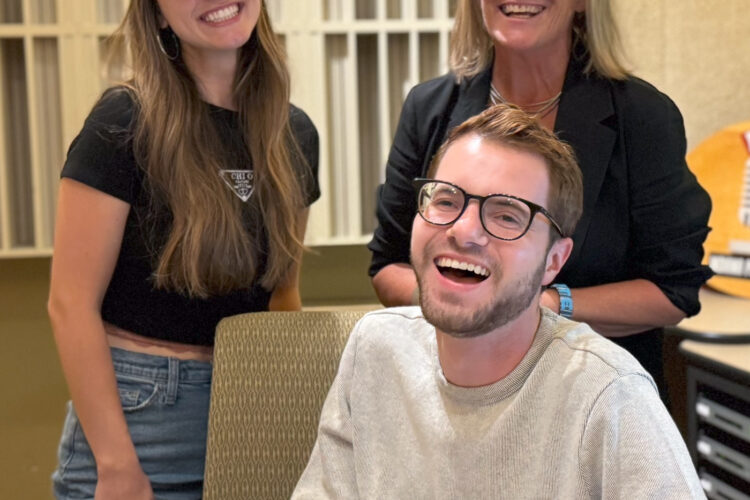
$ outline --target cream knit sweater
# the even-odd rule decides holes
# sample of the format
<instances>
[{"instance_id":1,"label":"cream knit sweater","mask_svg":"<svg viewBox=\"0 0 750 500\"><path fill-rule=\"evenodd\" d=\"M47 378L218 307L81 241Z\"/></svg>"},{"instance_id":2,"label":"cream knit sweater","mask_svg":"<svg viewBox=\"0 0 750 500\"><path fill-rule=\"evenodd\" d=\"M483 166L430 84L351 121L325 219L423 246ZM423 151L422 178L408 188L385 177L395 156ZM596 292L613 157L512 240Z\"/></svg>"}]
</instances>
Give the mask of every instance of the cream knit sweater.
<instances>
[{"instance_id":1,"label":"cream knit sweater","mask_svg":"<svg viewBox=\"0 0 750 500\"><path fill-rule=\"evenodd\" d=\"M660 400L650 377L628 353L591 330L587 325L568 321L545 309L531 349L512 373L490 386L469 389L455 386L444 379L437 355L435 331L424 319L418 307L388 309L368 314L356 326L343 353L337 377L326 399L312 456L292 498L299 499L563 499L604 498L678 500L705 497L681 436Z\"/></svg>"}]
</instances>

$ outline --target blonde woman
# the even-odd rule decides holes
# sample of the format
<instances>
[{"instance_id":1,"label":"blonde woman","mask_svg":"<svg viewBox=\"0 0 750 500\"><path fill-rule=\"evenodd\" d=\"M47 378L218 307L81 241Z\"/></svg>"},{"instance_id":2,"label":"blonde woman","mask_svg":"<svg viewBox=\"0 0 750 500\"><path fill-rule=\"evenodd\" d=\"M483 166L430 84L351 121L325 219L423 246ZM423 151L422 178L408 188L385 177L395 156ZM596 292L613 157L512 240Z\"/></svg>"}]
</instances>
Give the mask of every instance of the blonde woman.
<instances>
[{"instance_id":1,"label":"blonde woman","mask_svg":"<svg viewBox=\"0 0 750 500\"><path fill-rule=\"evenodd\" d=\"M584 213L573 235L574 249L555 286L542 293L542 305L585 323L630 351L655 378L664 396L661 349L661 329L699 311L698 289L712 273L700 263L711 204L708 196L689 171L684 160L686 143L682 117L672 100L649 84L628 74L624 66L609 0L458 0L451 49L451 73L414 87L405 102L386 168L386 181L379 191L377 213L379 225L369 246L373 254L370 272L378 296L386 306L415 302L416 279L409 262L408 243L416 208L416 194L411 185L412 178L424 176L434 154L452 128L497 102L515 103L573 147L584 175Z\"/></svg>"},{"instance_id":2,"label":"blonde woman","mask_svg":"<svg viewBox=\"0 0 750 500\"><path fill-rule=\"evenodd\" d=\"M317 181L318 135L307 115L289 104L289 82L284 56L271 27L263 1L133 0L114 39L128 44L133 63L133 80L107 91L93 109L71 147L62 173L48 308L71 398L59 451L59 465L52 478L57 498L200 498L202 485L214 331L220 318L243 312L299 309L298 274L308 207L319 195Z\"/></svg>"}]
</instances>

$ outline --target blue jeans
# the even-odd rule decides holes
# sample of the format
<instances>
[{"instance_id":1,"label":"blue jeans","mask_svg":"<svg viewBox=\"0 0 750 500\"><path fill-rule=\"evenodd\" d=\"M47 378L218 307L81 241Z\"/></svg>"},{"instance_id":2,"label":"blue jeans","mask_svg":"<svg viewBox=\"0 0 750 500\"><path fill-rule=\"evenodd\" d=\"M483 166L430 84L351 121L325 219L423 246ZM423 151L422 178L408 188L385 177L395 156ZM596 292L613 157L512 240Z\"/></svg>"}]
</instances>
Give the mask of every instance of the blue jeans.
<instances>
[{"instance_id":1,"label":"blue jeans","mask_svg":"<svg viewBox=\"0 0 750 500\"><path fill-rule=\"evenodd\" d=\"M120 397L131 437L142 468L149 478L157 499L196 499L201 497L203 480L212 365L207 362L187 361L111 348ZM58 453L58 467L53 475L54 494L58 499L93 498L97 480L96 463L71 402L69 403Z\"/></svg>"}]
</instances>

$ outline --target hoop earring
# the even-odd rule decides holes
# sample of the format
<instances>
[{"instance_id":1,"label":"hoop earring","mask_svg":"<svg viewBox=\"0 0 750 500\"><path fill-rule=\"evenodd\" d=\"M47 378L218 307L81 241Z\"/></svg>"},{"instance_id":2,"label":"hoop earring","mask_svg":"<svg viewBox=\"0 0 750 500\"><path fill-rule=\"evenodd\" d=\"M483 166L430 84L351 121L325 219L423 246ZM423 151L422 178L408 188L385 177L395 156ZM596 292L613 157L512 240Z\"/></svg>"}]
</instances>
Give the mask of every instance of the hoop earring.
<instances>
[{"instance_id":1,"label":"hoop earring","mask_svg":"<svg viewBox=\"0 0 750 500\"><path fill-rule=\"evenodd\" d=\"M159 30L156 36L157 42L161 51L170 61L174 61L178 59L180 55L180 44L179 39L171 28L167 27Z\"/></svg>"}]
</instances>

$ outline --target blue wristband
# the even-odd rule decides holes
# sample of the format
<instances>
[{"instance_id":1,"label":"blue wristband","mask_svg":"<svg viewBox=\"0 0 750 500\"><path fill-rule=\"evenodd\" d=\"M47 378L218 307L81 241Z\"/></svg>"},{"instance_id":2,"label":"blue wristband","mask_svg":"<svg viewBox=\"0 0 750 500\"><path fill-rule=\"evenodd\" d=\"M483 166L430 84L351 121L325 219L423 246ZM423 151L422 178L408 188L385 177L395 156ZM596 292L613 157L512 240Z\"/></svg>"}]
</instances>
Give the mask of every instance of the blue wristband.
<instances>
[{"instance_id":1,"label":"blue wristband","mask_svg":"<svg viewBox=\"0 0 750 500\"><path fill-rule=\"evenodd\" d=\"M559 296L560 302L560 309L559 314L566 318L572 318L573 312L573 302L570 290L568 286L564 284L552 284L551 287L557 290Z\"/></svg>"}]
</instances>

